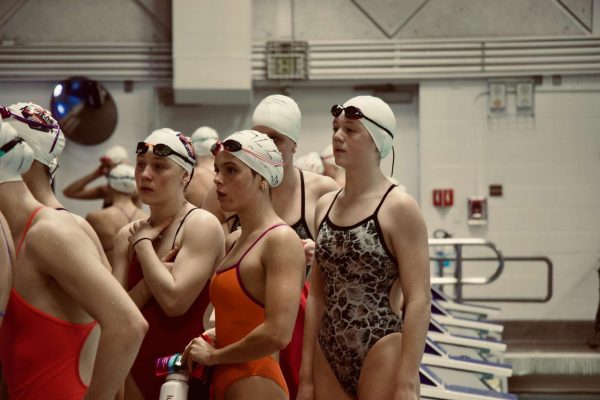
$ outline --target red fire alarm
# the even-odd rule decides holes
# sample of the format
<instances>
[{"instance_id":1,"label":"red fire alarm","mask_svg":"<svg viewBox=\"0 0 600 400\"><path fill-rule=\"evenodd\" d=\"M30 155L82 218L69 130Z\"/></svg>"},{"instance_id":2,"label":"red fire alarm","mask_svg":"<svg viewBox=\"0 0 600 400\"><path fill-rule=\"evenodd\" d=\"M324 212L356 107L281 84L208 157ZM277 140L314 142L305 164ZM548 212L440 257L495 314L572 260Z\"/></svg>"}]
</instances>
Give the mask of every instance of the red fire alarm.
<instances>
[{"instance_id":1,"label":"red fire alarm","mask_svg":"<svg viewBox=\"0 0 600 400\"><path fill-rule=\"evenodd\" d=\"M453 205L453 189L444 189L442 195L443 193L443 198L442 203L443 201L443 206L448 207L449 207Z\"/></svg>"},{"instance_id":2,"label":"red fire alarm","mask_svg":"<svg viewBox=\"0 0 600 400\"><path fill-rule=\"evenodd\" d=\"M435 207L439 207L443 206L443 194L441 189L434 189L433 192L433 204Z\"/></svg>"},{"instance_id":3,"label":"red fire alarm","mask_svg":"<svg viewBox=\"0 0 600 400\"><path fill-rule=\"evenodd\" d=\"M449 207L453 205L453 189L433 189L433 205L436 207Z\"/></svg>"}]
</instances>

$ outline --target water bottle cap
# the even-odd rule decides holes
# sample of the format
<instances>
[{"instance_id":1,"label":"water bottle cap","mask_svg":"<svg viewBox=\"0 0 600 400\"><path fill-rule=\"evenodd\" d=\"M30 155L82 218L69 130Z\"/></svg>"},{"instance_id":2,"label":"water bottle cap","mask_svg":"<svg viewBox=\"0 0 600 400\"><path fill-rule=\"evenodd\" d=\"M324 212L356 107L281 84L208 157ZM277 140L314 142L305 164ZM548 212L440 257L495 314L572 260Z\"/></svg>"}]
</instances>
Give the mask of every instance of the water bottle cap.
<instances>
[{"instance_id":1,"label":"water bottle cap","mask_svg":"<svg viewBox=\"0 0 600 400\"><path fill-rule=\"evenodd\" d=\"M180 372L175 372L167 375L166 379L167 381L171 380L175 380L179 381L188 382L189 380L189 376L186 374L188 373Z\"/></svg>"}]
</instances>

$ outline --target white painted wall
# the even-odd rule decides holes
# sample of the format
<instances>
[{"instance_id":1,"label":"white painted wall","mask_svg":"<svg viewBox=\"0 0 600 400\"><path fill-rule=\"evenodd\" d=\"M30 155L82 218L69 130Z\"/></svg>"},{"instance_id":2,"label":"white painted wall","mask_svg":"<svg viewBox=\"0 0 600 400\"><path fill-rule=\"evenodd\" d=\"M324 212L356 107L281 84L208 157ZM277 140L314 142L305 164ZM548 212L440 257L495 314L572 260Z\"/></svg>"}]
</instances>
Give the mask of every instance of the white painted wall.
<instances>
[{"instance_id":1,"label":"white painted wall","mask_svg":"<svg viewBox=\"0 0 600 400\"><path fill-rule=\"evenodd\" d=\"M502 304L502 319L593 319L597 306L598 280L596 271L600 249L600 76L593 78L563 78L562 86L553 86L548 82L536 88L534 118L515 117L512 93L508 97L507 115L489 120L487 110L487 81L422 82L420 93L421 187L422 208L430 230L443 227L457 237L481 237L496 243L506 256L548 256L554 263L554 297L548 304ZM465 296L491 296L542 297L545 289L543 264L509 263L498 284L465 290ZM486 195L490 184L503 184L504 197L489 199L489 223L487 227L468 227L466 223L467 196ZM433 188L454 188L455 205L447 210L432 207L431 192ZM490 274L491 264L481 264L466 269L468 276L485 276Z\"/></svg>"},{"instance_id":2,"label":"white painted wall","mask_svg":"<svg viewBox=\"0 0 600 400\"><path fill-rule=\"evenodd\" d=\"M190 135L199 125L213 126L223 138L237 130L250 128L252 111L261 99L276 92L265 90L254 90L254 104L247 106L178 106L166 105L161 101L152 83L135 83L133 92L125 93L121 83L103 83L114 98L118 111L118 120L115 132L106 142L93 146L84 146L68 141L60 161L60 167L55 181L58 196L68 209L83 215L101 206L101 201L82 201L67 199L62 196L62 191L67 184L95 168L100 157L108 147L118 144L133 151L137 142L144 139L152 130L163 127L170 127ZM292 89L289 93L298 103L303 116L302 133L297 152L300 156L312 151L320 152L332 139L330 107L336 103L341 103L354 96L366 93L356 92L349 88L320 88L316 89ZM419 194L418 183L418 124L417 101L416 97L412 104L391 104L397 117L397 133L395 142L396 158L394 176L417 198ZM49 108L50 96L54 85L50 83L0 83L0 104L10 104L20 101L31 101ZM392 155L382 161L382 169L387 175L391 173ZM97 183L104 183L103 177ZM129 160L134 161L132 153Z\"/></svg>"}]
</instances>

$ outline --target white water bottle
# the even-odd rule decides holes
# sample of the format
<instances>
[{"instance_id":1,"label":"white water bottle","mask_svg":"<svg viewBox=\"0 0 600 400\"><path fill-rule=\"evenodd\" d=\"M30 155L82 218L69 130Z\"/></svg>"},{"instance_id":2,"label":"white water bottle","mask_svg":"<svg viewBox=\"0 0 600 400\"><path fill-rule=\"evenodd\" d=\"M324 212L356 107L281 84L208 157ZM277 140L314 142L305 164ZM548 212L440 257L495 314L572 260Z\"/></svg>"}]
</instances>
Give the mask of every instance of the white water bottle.
<instances>
[{"instance_id":1,"label":"white water bottle","mask_svg":"<svg viewBox=\"0 0 600 400\"><path fill-rule=\"evenodd\" d=\"M166 382L162 384L160 392L159 400L187 400L188 396L188 387L189 389L188 380L189 378L187 374L177 372L169 374L166 378Z\"/></svg>"}]
</instances>

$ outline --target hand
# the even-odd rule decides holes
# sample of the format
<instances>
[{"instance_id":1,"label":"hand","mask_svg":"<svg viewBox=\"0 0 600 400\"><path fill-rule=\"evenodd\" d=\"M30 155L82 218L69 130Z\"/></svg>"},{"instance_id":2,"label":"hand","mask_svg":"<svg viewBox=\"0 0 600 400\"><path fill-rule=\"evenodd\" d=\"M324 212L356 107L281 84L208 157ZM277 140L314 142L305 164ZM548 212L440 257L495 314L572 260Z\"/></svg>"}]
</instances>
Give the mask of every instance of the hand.
<instances>
[{"instance_id":1,"label":"hand","mask_svg":"<svg viewBox=\"0 0 600 400\"><path fill-rule=\"evenodd\" d=\"M207 330L201 335L207 337L213 344L216 343L216 329L214 328L212 328Z\"/></svg>"},{"instance_id":2,"label":"hand","mask_svg":"<svg viewBox=\"0 0 600 400\"><path fill-rule=\"evenodd\" d=\"M153 241L172 223L173 219L174 218L170 217L165 220L159 224L153 227L145 220L140 220L133 223L129 229L130 236L128 238L130 245L134 245L139 239L147 238Z\"/></svg>"},{"instance_id":3,"label":"hand","mask_svg":"<svg viewBox=\"0 0 600 400\"><path fill-rule=\"evenodd\" d=\"M302 242L305 254L306 260L306 265L311 265L312 261L314 257L315 249L315 243L313 240L309 239L303 239Z\"/></svg>"},{"instance_id":4,"label":"hand","mask_svg":"<svg viewBox=\"0 0 600 400\"><path fill-rule=\"evenodd\" d=\"M91 174L94 179L105 175L104 169L105 169L103 165L101 164L95 169L93 170Z\"/></svg>"},{"instance_id":5,"label":"hand","mask_svg":"<svg viewBox=\"0 0 600 400\"><path fill-rule=\"evenodd\" d=\"M172 271L175 259L180 249L180 247L176 245L175 246L175 247L167 252L164 256L159 259L168 270L170 272Z\"/></svg>"},{"instance_id":6,"label":"hand","mask_svg":"<svg viewBox=\"0 0 600 400\"><path fill-rule=\"evenodd\" d=\"M216 349L200 336L192 340L188 345L183 353L183 357L188 366L188 370L191 374L194 368L194 364L198 364L206 366L210 366L213 365L213 352Z\"/></svg>"}]
</instances>

